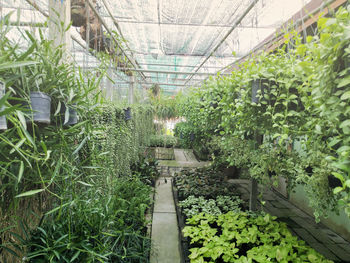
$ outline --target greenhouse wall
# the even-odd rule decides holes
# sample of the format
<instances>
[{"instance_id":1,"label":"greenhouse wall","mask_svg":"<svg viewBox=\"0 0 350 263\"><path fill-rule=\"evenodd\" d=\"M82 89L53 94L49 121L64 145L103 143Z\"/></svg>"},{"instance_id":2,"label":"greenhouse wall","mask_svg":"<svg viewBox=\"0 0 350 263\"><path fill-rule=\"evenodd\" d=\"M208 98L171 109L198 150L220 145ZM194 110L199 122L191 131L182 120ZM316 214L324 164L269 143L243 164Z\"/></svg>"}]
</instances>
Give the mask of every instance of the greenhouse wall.
<instances>
[{"instance_id":1,"label":"greenhouse wall","mask_svg":"<svg viewBox=\"0 0 350 263\"><path fill-rule=\"evenodd\" d=\"M321 218L321 222L337 233L343 236L345 239L350 240L350 219L342 209L338 215L334 212L329 211L329 218ZM309 205L309 201L305 189L301 184L295 187L294 191L289 194L289 200L295 205L301 209L308 214L313 215L314 211ZM287 192L285 183L280 183L286 181L281 178L279 185L277 189L284 197Z\"/></svg>"}]
</instances>

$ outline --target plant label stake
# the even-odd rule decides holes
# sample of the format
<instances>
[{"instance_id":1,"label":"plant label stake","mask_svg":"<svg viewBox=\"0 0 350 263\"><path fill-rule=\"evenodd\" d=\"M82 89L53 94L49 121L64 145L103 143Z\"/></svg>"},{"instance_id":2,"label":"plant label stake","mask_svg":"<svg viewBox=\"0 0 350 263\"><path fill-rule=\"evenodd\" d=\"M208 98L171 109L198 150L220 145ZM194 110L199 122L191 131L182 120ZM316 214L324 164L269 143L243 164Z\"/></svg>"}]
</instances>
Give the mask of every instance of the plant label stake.
<instances>
[{"instance_id":1,"label":"plant label stake","mask_svg":"<svg viewBox=\"0 0 350 263\"><path fill-rule=\"evenodd\" d=\"M4 115L2 116L0 116L0 130L6 130L7 128L6 116ZM4 83L0 81L0 100L5 94L5 85ZM4 106L0 106L0 112L4 110Z\"/></svg>"},{"instance_id":2,"label":"plant label stake","mask_svg":"<svg viewBox=\"0 0 350 263\"><path fill-rule=\"evenodd\" d=\"M258 183L256 179L252 177L250 187L250 193L249 210L251 211L255 211L257 210L258 196ZM259 90L261 89L261 80L254 80L252 83L252 102L257 103L258 103L259 99L257 95ZM256 143L256 147L261 144L261 136L258 135L257 131L254 131Z\"/></svg>"}]
</instances>

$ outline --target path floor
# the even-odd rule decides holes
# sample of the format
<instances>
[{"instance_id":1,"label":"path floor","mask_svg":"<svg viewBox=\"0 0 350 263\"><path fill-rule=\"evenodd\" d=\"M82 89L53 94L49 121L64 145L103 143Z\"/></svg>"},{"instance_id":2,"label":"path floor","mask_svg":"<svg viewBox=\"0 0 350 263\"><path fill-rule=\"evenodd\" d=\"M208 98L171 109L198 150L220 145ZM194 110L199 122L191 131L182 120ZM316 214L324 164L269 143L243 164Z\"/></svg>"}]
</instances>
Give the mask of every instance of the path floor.
<instances>
[{"instance_id":1,"label":"path floor","mask_svg":"<svg viewBox=\"0 0 350 263\"><path fill-rule=\"evenodd\" d=\"M199 167L207 164L208 163L198 162L193 154L192 150L174 149L175 159L174 161L161 161L159 166L162 177L159 178L156 183L156 191L152 225L152 244L151 263L181 263L180 252L180 245L177 218L172 191L172 179L173 173L177 171L177 168L181 169L185 167Z\"/></svg>"},{"instance_id":2,"label":"path floor","mask_svg":"<svg viewBox=\"0 0 350 263\"><path fill-rule=\"evenodd\" d=\"M171 188L172 182L172 178L168 177L162 177L157 180L156 185L155 206L154 206L152 226L152 244L151 263L180 263L181 260L179 251L180 247L176 212Z\"/></svg>"}]
</instances>

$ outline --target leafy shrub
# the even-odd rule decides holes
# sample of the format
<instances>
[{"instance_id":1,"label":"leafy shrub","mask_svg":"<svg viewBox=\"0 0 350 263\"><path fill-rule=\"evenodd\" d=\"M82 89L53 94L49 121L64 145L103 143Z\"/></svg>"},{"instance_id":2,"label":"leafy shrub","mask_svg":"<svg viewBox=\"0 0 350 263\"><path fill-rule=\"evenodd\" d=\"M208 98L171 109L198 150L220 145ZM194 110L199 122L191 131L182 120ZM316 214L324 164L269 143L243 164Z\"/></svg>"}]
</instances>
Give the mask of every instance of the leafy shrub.
<instances>
[{"instance_id":1,"label":"leafy shrub","mask_svg":"<svg viewBox=\"0 0 350 263\"><path fill-rule=\"evenodd\" d=\"M178 146L181 148L187 149L192 147L193 143L193 141L195 138L196 137L195 134L194 126L187 122L180 122L175 125L174 134L174 136L178 138Z\"/></svg>"},{"instance_id":2,"label":"leafy shrub","mask_svg":"<svg viewBox=\"0 0 350 263\"><path fill-rule=\"evenodd\" d=\"M139 163L138 163L131 168L132 169L132 173L138 177L144 183L148 185L154 186L156 180L160 175L159 170L158 172L157 165L158 161L154 158L148 158L150 157L142 159Z\"/></svg>"},{"instance_id":3,"label":"leafy shrub","mask_svg":"<svg viewBox=\"0 0 350 263\"><path fill-rule=\"evenodd\" d=\"M168 135L153 135L150 137L150 141L149 146L152 147L165 147L169 148L174 147L177 145L177 140L174 136Z\"/></svg>"},{"instance_id":4,"label":"leafy shrub","mask_svg":"<svg viewBox=\"0 0 350 263\"><path fill-rule=\"evenodd\" d=\"M214 215L219 215L231 211L240 212L240 207L242 200L236 196L217 196L216 199L211 199L207 200L202 196L197 197L193 196L189 196L189 197L182 201L180 201L179 205L182 209L182 211L188 219L189 218L202 213Z\"/></svg>"},{"instance_id":5,"label":"leafy shrub","mask_svg":"<svg viewBox=\"0 0 350 263\"><path fill-rule=\"evenodd\" d=\"M213 199L220 195L230 196L235 195L235 185L225 183L224 178L220 173L213 169L209 168L203 168L192 171L184 171L175 175L174 180L175 185L178 190L179 200L183 200L187 198L191 195L197 197L202 196L206 199L212 198Z\"/></svg>"},{"instance_id":6,"label":"leafy shrub","mask_svg":"<svg viewBox=\"0 0 350 263\"><path fill-rule=\"evenodd\" d=\"M240 263L255 262L259 262L263 263L268 262L296 262L328 263L332 261L326 259L310 247L296 237L291 234L285 223L278 222L268 214L264 215L255 215L244 213L229 212L218 216L201 213L187 220L188 225L183 229L184 236L189 237L193 248L189 249L191 253L189 257L192 262L236 262Z\"/></svg>"}]
</instances>

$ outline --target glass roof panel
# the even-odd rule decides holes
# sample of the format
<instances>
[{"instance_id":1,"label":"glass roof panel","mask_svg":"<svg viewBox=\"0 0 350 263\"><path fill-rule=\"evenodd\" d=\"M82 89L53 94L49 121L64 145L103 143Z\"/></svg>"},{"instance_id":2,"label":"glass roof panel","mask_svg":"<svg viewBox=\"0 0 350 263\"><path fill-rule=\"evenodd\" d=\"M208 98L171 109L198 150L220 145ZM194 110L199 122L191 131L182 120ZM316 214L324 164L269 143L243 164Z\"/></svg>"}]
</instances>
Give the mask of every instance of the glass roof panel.
<instances>
[{"instance_id":1,"label":"glass roof panel","mask_svg":"<svg viewBox=\"0 0 350 263\"><path fill-rule=\"evenodd\" d=\"M123 47L127 51L128 55L132 54L141 69L151 71L163 71L162 73L150 72L144 72L148 82L176 84L179 86L160 86L170 90L180 90L186 79L193 77L187 84L193 84L208 77L208 75L190 75L191 72L208 73L215 73L247 54L254 48L305 6L310 0L259 0L225 40L224 38L232 27L245 12L254 0L132 0L97 0L97 9L101 16L106 22L110 30L121 33L125 40ZM48 0L0 0L0 15L3 16L12 11L16 14L12 16L13 23L20 17L20 21L30 24L46 22L46 17L32 7L28 2L32 2L48 13ZM74 42L72 46L73 56L79 65L87 67L97 66L100 62L91 53L84 51L81 45ZM70 32L82 45L86 45L79 33L80 29L72 27ZM20 39L19 33L12 30L14 39ZM114 18L110 17L104 2L105 1ZM164 71L172 71L179 72L182 74L164 73ZM114 25L113 19L118 22L120 30ZM201 69L197 68L205 61ZM123 79L129 79L125 75ZM17 14L16 8L20 10ZM212 51L217 48L216 52Z\"/></svg>"}]
</instances>

